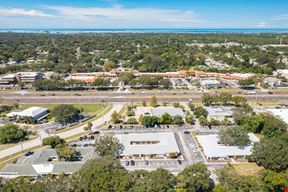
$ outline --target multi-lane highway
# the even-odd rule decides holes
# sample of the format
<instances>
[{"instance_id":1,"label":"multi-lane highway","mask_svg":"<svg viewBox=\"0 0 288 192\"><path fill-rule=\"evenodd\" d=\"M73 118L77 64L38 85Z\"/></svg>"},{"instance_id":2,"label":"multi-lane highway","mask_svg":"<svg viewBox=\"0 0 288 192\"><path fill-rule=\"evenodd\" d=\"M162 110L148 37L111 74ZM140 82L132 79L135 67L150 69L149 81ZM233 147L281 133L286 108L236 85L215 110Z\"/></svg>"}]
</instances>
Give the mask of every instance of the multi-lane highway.
<instances>
[{"instance_id":1,"label":"multi-lane highway","mask_svg":"<svg viewBox=\"0 0 288 192\"><path fill-rule=\"evenodd\" d=\"M61 92L52 94L40 92L42 93L29 92L25 94L21 94L16 92L12 93L8 93L2 92L0 95L4 103L82 103L113 102L130 102L149 101L152 96L155 95L159 101L175 101L182 102L189 101L190 98L195 102L200 102L203 93L199 92L151 92L148 91L144 92L133 93L101 92L97 92L93 93L89 92L80 92L76 94L73 92ZM266 93L260 93L249 95L237 92L232 95L237 95L245 97L249 101L267 102L272 101L284 102L288 102L288 92L281 92L272 94ZM217 93L212 92L216 95Z\"/></svg>"}]
</instances>

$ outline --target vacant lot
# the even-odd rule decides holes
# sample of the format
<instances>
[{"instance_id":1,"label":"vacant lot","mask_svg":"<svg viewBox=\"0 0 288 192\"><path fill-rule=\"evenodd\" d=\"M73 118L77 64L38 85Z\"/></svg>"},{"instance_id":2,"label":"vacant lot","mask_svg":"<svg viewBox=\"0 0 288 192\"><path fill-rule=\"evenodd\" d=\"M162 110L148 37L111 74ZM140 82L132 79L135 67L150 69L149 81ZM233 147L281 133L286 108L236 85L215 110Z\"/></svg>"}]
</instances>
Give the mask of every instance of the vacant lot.
<instances>
[{"instance_id":1,"label":"vacant lot","mask_svg":"<svg viewBox=\"0 0 288 192\"><path fill-rule=\"evenodd\" d=\"M236 171L239 175L245 175L245 176L249 175L253 175L257 173L264 168L262 167L261 167L254 163L242 163L240 164L233 164L233 166Z\"/></svg>"}]
</instances>

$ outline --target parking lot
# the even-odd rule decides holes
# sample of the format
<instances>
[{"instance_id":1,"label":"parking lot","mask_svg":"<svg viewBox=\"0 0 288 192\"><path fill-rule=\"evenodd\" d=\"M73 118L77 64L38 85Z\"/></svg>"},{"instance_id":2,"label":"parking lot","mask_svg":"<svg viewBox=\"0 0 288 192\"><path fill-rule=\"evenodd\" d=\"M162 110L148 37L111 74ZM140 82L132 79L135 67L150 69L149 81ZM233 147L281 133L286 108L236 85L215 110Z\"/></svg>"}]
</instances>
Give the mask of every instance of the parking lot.
<instances>
[{"instance_id":1,"label":"parking lot","mask_svg":"<svg viewBox=\"0 0 288 192\"><path fill-rule=\"evenodd\" d=\"M66 128L65 127L63 124L55 122L48 122L50 123L46 123L39 125L39 128L43 130L48 134L53 133L55 131L62 129Z\"/></svg>"},{"instance_id":2,"label":"parking lot","mask_svg":"<svg viewBox=\"0 0 288 192\"><path fill-rule=\"evenodd\" d=\"M204 160L201 154L201 152L197 145L195 141L192 137L191 133L187 134L188 133L184 134L184 139L185 137L186 144L191 152L192 158L191 160L193 163L200 162L204 163Z\"/></svg>"}]
</instances>

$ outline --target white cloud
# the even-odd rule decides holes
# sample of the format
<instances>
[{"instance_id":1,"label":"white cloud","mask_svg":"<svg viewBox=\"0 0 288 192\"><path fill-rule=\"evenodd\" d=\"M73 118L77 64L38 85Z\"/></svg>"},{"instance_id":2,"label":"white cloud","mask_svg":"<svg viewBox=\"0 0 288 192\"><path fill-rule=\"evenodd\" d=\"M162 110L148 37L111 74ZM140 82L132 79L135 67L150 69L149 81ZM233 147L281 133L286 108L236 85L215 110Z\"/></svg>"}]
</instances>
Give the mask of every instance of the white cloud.
<instances>
[{"instance_id":1,"label":"white cloud","mask_svg":"<svg viewBox=\"0 0 288 192\"><path fill-rule=\"evenodd\" d=\"M259 28L268 28L269 27L268 23L265 22L261 22L257 24L256 27Z\"/></svg>"},{"instance_id":2,"label":"white cloud","mask_svg":"<svg viewBox=\"0 0 288 192\"><path fill-rule=\"evenodd\" d=\"M45 8L52 10L57 12L58 16L68 19L87 21L109 22L122 23L120 22L131 23L173 23L192 24L196 24L201 22L193 11L189 11L176 9L167 9L145 8L124 8L120 5L106 8L99 7L83 8L72 7L56 6L45 6Z\"/></svg>"},{"instance_id":3,"label":"white cloud","mask_svg":"<svg viewBox=\"0 0 288 192\"><path fill-rule=\"evenodd\" d=\"M44 12L32 9L26 10L28 9L14 8L1 8L0 6L0 17L1 15L4 16L29 16L46 17L52 17L52 15L43 13Z\"/></svg>"},{"instance_id":4,"label":"white cloud","mask_svg":"<svg viewBox=\"0 0 288 192\"><path fill-rule=\"evenodd\" d=\"M288 21L288 14L281 14L283 15L278 15L273 17L272 20L277 21Z\"/></svg>"}]
</instances>

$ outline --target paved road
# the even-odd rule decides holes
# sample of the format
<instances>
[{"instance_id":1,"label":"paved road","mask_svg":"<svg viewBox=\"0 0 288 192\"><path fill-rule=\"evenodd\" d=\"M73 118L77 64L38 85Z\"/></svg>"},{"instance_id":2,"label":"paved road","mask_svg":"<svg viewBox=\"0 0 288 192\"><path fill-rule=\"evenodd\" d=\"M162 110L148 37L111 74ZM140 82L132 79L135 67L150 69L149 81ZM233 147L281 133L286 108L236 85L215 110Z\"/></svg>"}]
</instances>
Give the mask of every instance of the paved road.
<instances>
[{"instance_id":1,"label":"paved road","mask_svg":"<svg viewBox=\"0 0 288 192\"><path fill-rule=\"evenodd\" d=\"M39 132L39 137L38 137L35 139L25 142L18 144L14 146L0 151L0 159L14 154L23 151L21 150L26 150L42 144L42 139L49 136L50 135L44 131L40 129ZM124 104L122 103L115 103L110 111L107 113L102 117L92 122L94 128L95 127L99 126L104 123L102 122L108 121L110 120L111 114L115 111L119 112L122 108ZM73 136L78 134L84 132L84 127L87 125L84 125L77 128L64 132L57 134L55 134L56 135L60 136L61 138L65 138ZM51 134L50 136L54 135L54 134Z\"/></svg>"},{"instance_id":2,"label":"paved road","mask_svg":"<svg viewBox=\"0 0 288 192\"><path fill-rule=\"evenodd\" d=\"M191 97L193 100L193 102L201 102L201 97L202 93L171 93L151 93L147 94L141 93L134 94L124 93L113 93L102 94L104 93L98 94L88 95L76 96L72 94L66 95L67 93L63 95L57 95L53 96L49 95L45 96L41 96L38 94L21 95L17 94L8 94L0 93L0 97L2 98L4 103L87 103L87 104L91 103L95 103L104 102L102 103L111 102L132 102L149 101L152 95L157 96L158 101L177 102L175 101L182 102L187 102ZM245 97L249 101L257 101L262 102L267 101L271 101L288 102L288 94L278 93L280 94L263 94L249 95L233 94Z\"/></svg>"}]
</instances>

